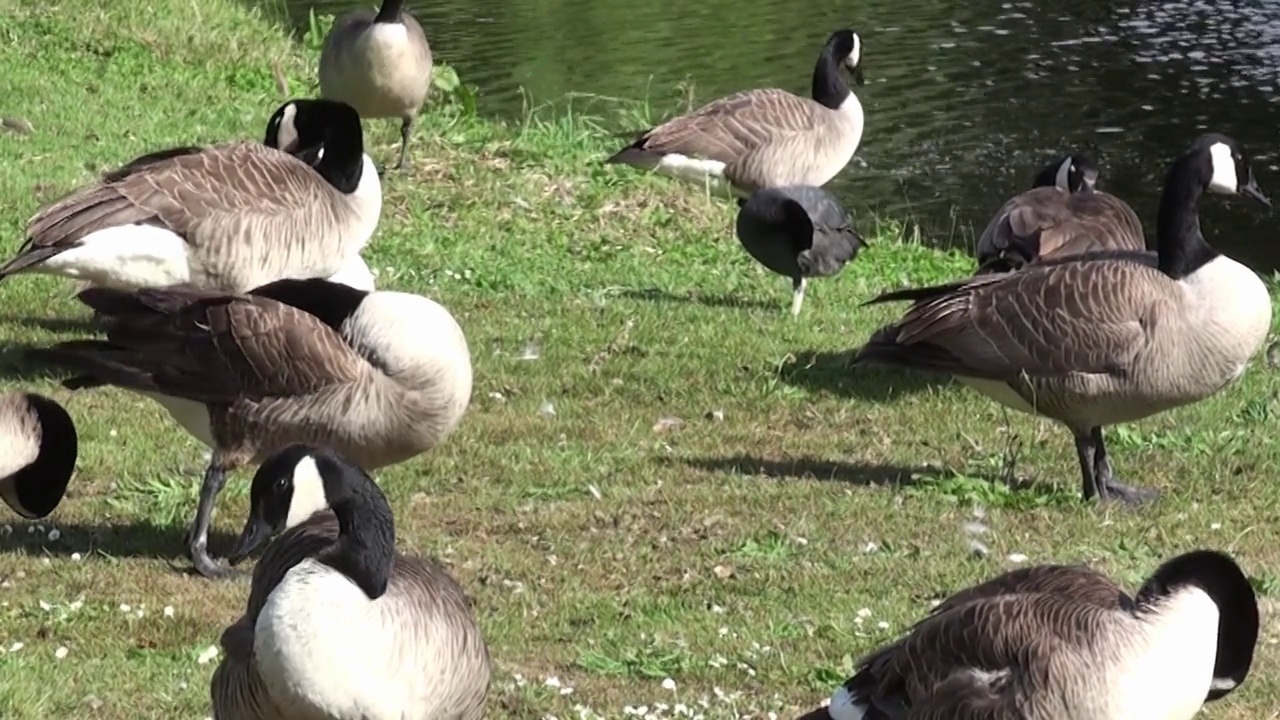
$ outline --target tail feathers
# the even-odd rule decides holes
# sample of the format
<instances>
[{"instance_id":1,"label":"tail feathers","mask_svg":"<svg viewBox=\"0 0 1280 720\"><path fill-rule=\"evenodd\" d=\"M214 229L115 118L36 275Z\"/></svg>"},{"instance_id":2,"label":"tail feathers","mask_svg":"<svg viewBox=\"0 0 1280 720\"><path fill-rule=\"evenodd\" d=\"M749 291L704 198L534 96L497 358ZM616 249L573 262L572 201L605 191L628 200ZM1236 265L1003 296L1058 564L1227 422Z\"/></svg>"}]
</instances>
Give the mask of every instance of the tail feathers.
<instances>
[{"instance_id":1,"label":"tail feathers","mask_svg":"<svg viewBox=\"0 0 1280 720\"><path fill-rule=\"evenodd\" d=\"M99 314L107 317L154 316L172 314L197 301L220 297L227 294L208 290L201 290L187 284L182 284L159 288L150 288L132 291L98 287L91 287L80 292L76 298Z\"/></svg>"},{"instance_id":2,"label":"tail feathers","mask_svg":"<svg viewBox=\"0 0 1280 720\"><path fill-rule=\"evenodd\" d=\"M20 251L18 255L0 267L0 280L28 269L45 261L67 250L70 246L54 246L32 247L29 239Z\"/></svg>"},{"instance_id":3,"label":"tail feathers","mask_svg":"<svg viewBox=\"0 0 1280 720\"><path fill-rule=\"evenodd\" d=\"M109 384L136 390L157 392L158 388L149 373L142 369L142 359L134 353L108 342L92 340L62 342L51 347L28 350L23 355L32 362L60 368L74 372L76 376L63 381L63 386L71 390L90 388Z\"/></svg>"},{"instance_id":4,"label":"tail feathers","mask_svg":"<svg viewBox=\"0 0 1280 720\"><path fill-rule=\"evenodd\" d=\"M640 146L640 139L636 143L619 151L605 160L604 164L625 164L643 168L650 168L656 165L661 156Z\"/></svg>"},{"instance_id":5,"label":"tail feathers","mask_svg":"<svg viewBox=\"0 0 1280 720\"><path fill-rule=\"evenodd\" d=\"M101 176L102 183L110 183L118 181L148 167L172 158L204 152L205 148L198 146L183 146L158 151L141 156L114 170L104 172Z\"/></svg>"},{"instance_id":6,"label":"tail feathers","mask_svg":"<svg viewBox=\"0 0 1280 720\"><path fill-rule=\"evenodd\" d=\"M922 342L905 345L898 343L899 326L891 325L878 330L858 351L852 361L852 365L878 365L949 374L975 374L982 377L983 373L972 371L965 373L965 364L949 350L936 344Z\"/></svg>"}]
</instances>

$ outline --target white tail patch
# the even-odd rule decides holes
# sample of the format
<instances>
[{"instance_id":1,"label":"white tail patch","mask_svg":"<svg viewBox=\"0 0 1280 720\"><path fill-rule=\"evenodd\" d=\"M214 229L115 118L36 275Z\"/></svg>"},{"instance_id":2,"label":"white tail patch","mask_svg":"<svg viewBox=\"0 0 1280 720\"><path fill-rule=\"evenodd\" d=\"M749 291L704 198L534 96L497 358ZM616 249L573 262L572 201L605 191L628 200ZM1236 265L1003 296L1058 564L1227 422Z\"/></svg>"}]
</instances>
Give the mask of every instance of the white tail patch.
<instances>
[{"instance_id":1,"label":"white tail patch","mask_svg":"<svg viewBox=\"0 0 1280 720\"><path fill-rule=\"evenodd\" d=\"M828 713L832 720L861 720L865 717L867 706L856 701L851 691L842 685L832 694L828 708Z\"/></svg>"},{"instance_id":2,"label":"white tail patch","mask_svg":"<svg viewBox=\"0 0 1280 720\"><path fill-rule=\"evenodd\" d=\"M660 174L699 185L706 185L716 192L732 192L731 185L724 177L726 163L714 160L692 157L676 153L672 153L663 156L654 170Z\"/></svg>"},{"instance_id":3,"label":"white tail patch","mask_svg":"<svg viewBox=\"0 0 1280 720\"><path fill-rule=\"evenodd\" d=\"M293 490L286 522L286 528L292 528L306 520L316 513L329 507L322 476L312 456L308 455L298 462L293 471L292 478Z\"/></svg>"},{"instance_id":4,"label":"white tail patch","mask_svg":"<svg viewBox=\"0 0 1280 720\"><path fill-rule=\"evenodd\" d=\"M356 289L371 292L375 290L375 279L368 266L357 252L347 259L337 273L327 278L331 282L340 283Z\"/></svg>"},{"instance_id":5,"label":"white tail patch","mask_svg":"<svg viewBox=\"0 0 1280 720\"><path fill-rule=\"evenodd\" d=\"M28 272L56 275L89 282L96 286L128 290L188 282L190 278L190 264L189 245L182 237L167 229L145 224L132 224L111 227L91 233L83 238L73 247L30 268Z\"/></svg>"},{"instance_id":6,"label":"white tail patch","mask_svg":"<svg viewBox=\"0 0 1280 720\"><path fill-rule=\"evenodd\" d=\"M1210 148L1210 152L1212 163L1212 176L1207 188L1212 192L1227 194L1236 194L1239 189L1235 161L1231 148L1222 142L1213 144Z\"/></svg>"}]
</instances>

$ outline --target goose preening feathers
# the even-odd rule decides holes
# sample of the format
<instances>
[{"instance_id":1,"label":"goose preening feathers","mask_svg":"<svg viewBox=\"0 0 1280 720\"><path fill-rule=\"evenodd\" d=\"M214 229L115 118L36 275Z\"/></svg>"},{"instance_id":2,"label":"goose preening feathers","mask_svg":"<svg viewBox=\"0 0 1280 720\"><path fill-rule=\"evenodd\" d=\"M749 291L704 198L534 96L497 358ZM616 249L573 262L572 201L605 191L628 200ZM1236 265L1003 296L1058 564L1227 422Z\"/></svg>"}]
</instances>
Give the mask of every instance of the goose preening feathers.
<instances>
[{"instance_id":1,"label":"goose preening feathers","mask_svg":"<svg viewBox=\"0 0 1280 720\"><path fill-rule=\"evenodd\" d=\"M58 275L100 286L124 289L182 284L237 293L278 279L332 276L367 243L377 225L381 208L381 189L376 170L364 153L359 115L347 104L320 100L291 100L276 110L269 123L267 137L287 138L313 150L314 164L264 143L246 142L203 148L186 147L160 151L134 160L95 183L41 209L28 223L26 240L15 257L0 268L0 278L23 272Z\"/></svg>"},{"instance_id":2,"label":"goose preening feathers","mask_svg":"<svg viewBox=\"0 0 1280 720\"><path fill-rule=\"evenodd\" d=\"M1038 175L1031 189L1012 198L999 209L979 238L975 251L980 273L1010 271L1034 262L1099 251L1116 250L1144 251L1146 242L1141 223L1133 209L1122 200L1096 188L1099 170L1093 162L1081 154L1070 154L1054 159Z\"/></svg>"},{"instance_id":3,"label":"goose preening feathers","mask_svg":"<svg viewBox=\"0 0 1280 720\"><path fill-rule=\"evenodd\" d=\"M107 340L69 341L31 352L33 359L61 366L77 374L62 383L71 390L112 384L150 397L164 407L185 430L213 449L187 543L196 569L210 578L224 573L208 556L207 537L213 506L229 471L264 458L287 443L312 442L337 449L364 467L373 469L401 462L435 446L456 427L469 403L473 371L463 330L446 309L426 297L400 292L365 292L324 280L279 280L243 295L176 287L128 292L94 287L77 296L106 320Z\"/></svg>"},{"instance_id":4,"label":"goose preening feathers","mask_svg":"<svg viewBox=\"0 0 1280 720\"><path fill-rule=\"evenodd\" d=\"M73 421L64 408L54 400L35 393L12 391L0 395L0 498L22 517L30 519L42 518L53 512L64 497L68 483L74 471L78 453L78 435Z\"/></svg>"},{"instance_id":5,"label":"goose preening feathers","mask_svg":"<svg viewBox=\"0 0 1280 720\"><path fill-rule=\"evenodd\" d=\"M1073 431L1083 479L1082 496L1136 501L1153 498L1156 493L1117 484L1103 443L1102 426L1136 420L1208 397L1235 381L1262 346L1270 327L1271 301L1265 285L1252 270L1215 250L1202 235L1197 204L1204 191L1244 196L1269 206L1239 145L1223 134L1202 135L1169 169L1159 209L1156 252L1105 252L1043 261L1008 274L981 275L945 285L886 293L870 301L913 300L901 321L877 331L855 357L855 363L878 363L947 373L1010 408L1055 419Z\"/></svg>"},{"instance_id":6,"label":"goose preening feathers","mask_svg":"<svg viewBox=\"0 0 1280 720\"><path fill-rule=\"evenodd\" d=\"M487 648L464 590L436 560L396 554L394 518L384 495L367 473L341 454L319 447L291 444L264 461L251 482L249 519L228 558L234 565L277 532L254 569L245 614L222 634L224 658L212 677L211 689L215 720L283 720L303 717L319 720L480 720L492 671Z\"/></svg>"},{"instance_id":7,"label":"goose preening feathers","mask_svg":"<svg viewBox=\"0 0 1280 720\"><path fill-rule=\"evenodd\" d=\"M324 42L319 63L319 83L322 97L343 101L354 107L363 118L400 118L402 139L397 169L403 169L414 119L425 102L432 80L433 60L427 39L418 21L407 12L402 11L404 0L383 0L377 14L367 9L354 10L336 20Z\"/></svg>"},{"instance_id":8,"label":"goose preening feathers","mask_svg":"<svg viewBox=\"0 0 1280 720\"><path fill-rule=\"evenodd\" d=\"M792 315L799 315L809 278L836 275L866 244L854 228L851 219L833 195L821 188L809 186L785 186L758 190L748 198L738 198L739 210L736 221L736 233L741 243L751 256L771 271L791 279L793 286Z\"/></svg>"},{"instance_id":9,"label":"goose preening feathers","mask_svg":"<svg viewBox=\"0 0 1280 720\"><path fill-rule=\"evenodd\" d=\"M823 186L847 165L859 145L864 126L863 108L842 75L842 66L849 68L858 84L863 84L861 37L850 29L835 31L826 42L814 69L811 100L777 88L746 90L716 100L691 113L670 120L641 134L633 143L607 159L606 163L623 163L711 187L717 191L744 196L762 188L795 185Z\"/></svg>"},{"instance_id":10,"label":"goose preening feathers","mask_svg":"<svg viewBox=\"0 0 1280 720\"><path fill-rule=\"evenodd\" d=\"M1250 671L1259 631L1259 614L1253 586L1234 560L1220 552L1200 550L1181 555L1161 565L1132 598L1103 574L1078 566L1044 566L1015 571L953 596L909 630L905 636L870 653L858 663L856 674L834 692L829 706L810 712L801 720L1061 720L1068 717L1096 720L1191 720L1206 702L1218 699L1240 686Z\"/></svg>"}]
</instances>

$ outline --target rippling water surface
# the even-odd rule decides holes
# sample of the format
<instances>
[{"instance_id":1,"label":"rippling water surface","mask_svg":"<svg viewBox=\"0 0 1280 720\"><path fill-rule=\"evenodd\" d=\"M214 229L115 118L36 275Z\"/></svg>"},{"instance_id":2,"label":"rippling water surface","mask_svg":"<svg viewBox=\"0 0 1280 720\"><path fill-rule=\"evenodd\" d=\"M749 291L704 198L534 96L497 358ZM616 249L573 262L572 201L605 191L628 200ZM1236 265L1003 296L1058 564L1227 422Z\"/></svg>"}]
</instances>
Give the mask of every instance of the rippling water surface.
<instances>
[{"instance_id":1,"label":"rippling water surface","mask_svg":"<svg viewBox=\"0 0 1280 720\"><path fill-rule=\"evenodd\" d=\"M690 86L697 102L747 87L777 86L805 93L816 55L828 32L844 25L863 35L867 85L857 90L867 112L867 127L858 156L834 184L846 203L860 213L908 214L939 244L967 242L1005 199L1023 188L1053 153L1074 147L1091 153L1103 168L1103 185L1133 204L1153 237L1155 208L1167 164L1201 132L1212 129L1235 136L1252 156L1261 186L1280 202L1276 144L1280 74L1280 2L1018 2L911 0L867 0L854 4L829 0L765 0L754 2L659 0L409 0L427 31L437 58L454 65L468 82L479 86L482 113L517 116L530 103L556 102L570 92L649 99L658 110L672 109ZM1240 201L1212 198L1203 203L1206 235L1219 247L1262 271L1280 268L1277 219ZM310 8L334 13L366 3L324 0L290 5L291 22L302 24Z\"/></svg>"}]
</instances>

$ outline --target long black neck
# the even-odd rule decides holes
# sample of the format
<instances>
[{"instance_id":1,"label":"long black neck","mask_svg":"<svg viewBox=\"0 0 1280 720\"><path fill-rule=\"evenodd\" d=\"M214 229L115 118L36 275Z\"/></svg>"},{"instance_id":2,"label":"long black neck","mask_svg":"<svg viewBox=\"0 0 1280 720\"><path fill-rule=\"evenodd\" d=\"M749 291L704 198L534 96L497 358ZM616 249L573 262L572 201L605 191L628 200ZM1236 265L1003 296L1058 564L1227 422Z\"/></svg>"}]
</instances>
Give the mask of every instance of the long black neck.
<instances>
[{"instance_id":1,"label":"long black neck","mask_svg":"<svg viewBox=\"0 0 1280 720\"><path fill-rule=\"evenodd\" d=\"M251 295L268 298L301 310L318 318L336 332L341 334L343 325L357 310L369 293L339 283L317 278L307 279L289 279L279 280L250 290Z\"/></svg>"},{"instance_id":2,"label":"long black neck","mask_svg":"<svg viewBox=\"0 0 1280 720\"><path fill-rule=\"evenodd\" d=\"M381 597L386 591L394 557L395 528L393 515L385 496L370 477L361 470L342 469L345 488L337 491L341 498L335 502L331 500L331 507L339 523L339 534L333 545L318 559L349 577L372 600Z\"/></svg>"},{"instance_id":3,"label":"long black neck","mask_svg":"<svg viewBox=\"0 0 1280 720\"><path fill-rule=\"evenodd\" d=\"M1174 279L1186 277L1215 258L1220 254L1208 244L1201 231L1198 202L1206 187L1197 164L1202 160L1194 154L1188 154L1178 159L1169 170L1160 202L1157 219L1157 244L1158 266L1161 272Z\"/></svg>"},{"instance_id":4,"label":"long black neck","mask_svg":"<svg viewBox=\"0 0 1280 720\"><path fill-rule=\"evenodd\" d=\"M812 83L812 96L814 100L831 109L838 109L843 102L849 97L850 90L841 69L841 60L837 58L833 44L828 43L823 49L815 66Z\"/></svg>"},{"instance_id":5,"label":"long black neck","mask_svg":"<svg viewBox=\"0 0 1280 720\"><path fill-rule=\"evenodd\" d=\"M404 0L383 0L382 4L377 14L374 19L374 23L399 23L401 11L404 4Z\"/></svg>"},{"instance_id":6,"label":"long black neck","mask_svg":"<svg viewBox=\"0 0 1280 720\"><path fill-rule=\"evenodd\" d=\"M353 193L359 185L364 171L362 129L359 116L351 106L339 105L326 121L321 157L314 165L316 171L340 192Z\"/></svg>"}]
</instances>

